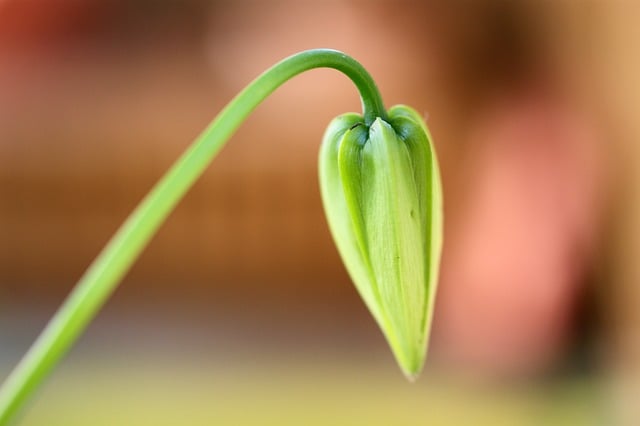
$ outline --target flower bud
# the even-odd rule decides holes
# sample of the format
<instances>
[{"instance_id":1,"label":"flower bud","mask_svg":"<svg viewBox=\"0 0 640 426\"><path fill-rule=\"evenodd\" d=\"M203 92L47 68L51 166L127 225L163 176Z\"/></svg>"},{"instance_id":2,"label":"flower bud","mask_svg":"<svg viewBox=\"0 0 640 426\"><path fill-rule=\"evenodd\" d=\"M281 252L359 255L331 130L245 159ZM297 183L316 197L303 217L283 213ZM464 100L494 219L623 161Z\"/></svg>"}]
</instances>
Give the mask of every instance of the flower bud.
<instances>
[{"instance_id":1,"label":"flower bud","mask_svg":"<svg viewBox=\"0 0 640 426\"><path fill-rule=\"evenodd\" d=\"M439 170L435 152L424 122L414 110L405 106L395 106L389 110L387 122L378 117L369 128L361 115L345 114L333 120L325 133L319 157L319 173L322 198L331 233L348 272L360 295L384 334L403 372L410 379L417 377L424 363L437 283L442 239L442 197Z\"/></svg>"}]
</instances>

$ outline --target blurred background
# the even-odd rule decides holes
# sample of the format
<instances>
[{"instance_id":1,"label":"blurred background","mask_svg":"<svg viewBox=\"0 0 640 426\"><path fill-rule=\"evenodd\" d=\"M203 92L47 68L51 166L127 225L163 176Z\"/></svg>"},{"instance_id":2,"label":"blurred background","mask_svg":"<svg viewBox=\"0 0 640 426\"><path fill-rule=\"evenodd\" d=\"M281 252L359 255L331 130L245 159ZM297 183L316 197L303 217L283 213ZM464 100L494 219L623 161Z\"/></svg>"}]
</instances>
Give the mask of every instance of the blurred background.
<instances>
[{"instance_id":1,"label":"blurred background","mask_svg":"<svg viewBox=\"0 0 640 426\"><path fill-rule=\"evenodd\" d=\"M424 113L441 157L445 201L445 246L429 358L420 381L410 385L400 373L380 332L358 297L334 249L322 211L317 182L317 153L324 128L335 115L360 109L357 92L348 79L333 70L315 70L291 80L254 112L166 223L93 324L23 412L19 425L172 425L176 424L307 425L501 424L631 425L640 423L640 154L639 3L630 1L328 1L324 2L164 0L160 1L0 0L0 380L5 378L95 256L142 197L223 106L255 76L283 57L307 48L328 47L343 50L360 61L376 79L387 106L403 102Z\"/></svg>"}]
</instances>

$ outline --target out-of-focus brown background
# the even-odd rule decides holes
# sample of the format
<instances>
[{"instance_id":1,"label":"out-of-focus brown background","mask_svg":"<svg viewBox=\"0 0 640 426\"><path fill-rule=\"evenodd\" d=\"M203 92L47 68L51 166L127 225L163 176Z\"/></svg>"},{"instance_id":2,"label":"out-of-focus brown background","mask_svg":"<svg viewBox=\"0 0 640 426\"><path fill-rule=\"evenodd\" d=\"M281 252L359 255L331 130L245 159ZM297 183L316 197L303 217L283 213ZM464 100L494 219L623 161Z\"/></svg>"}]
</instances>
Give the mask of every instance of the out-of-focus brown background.
<instances>
[{"instance_id":1,"label":"out-of-focus brown background","mask_svg":"<svg viewBox=\"0 0 640 426\"><path fill-rule=\"evenodd\" d=\"M363 63L377 82L387 105L405 102L425 115L440 155L445 196L445 248L429 361L419 384L405 384L381 336L350 283L333 246L321 209L316 173L317 149L326 124L336 115L360 109L357 92L346 78L331 70L315 70L288 82L255 111L172 215L95 322L27 410L20 424L406 424L486 424L637 424L640 395L640 269L636 260L640 247L639 111L640 107L639 3L621 0L572 2L435 1L221 2L160 0L156 1L0 0L0 377L7 374L95 256L143 195L224 105L256 75L285 56L313 47L342 49Z\"/></svg>"}]
</instances>

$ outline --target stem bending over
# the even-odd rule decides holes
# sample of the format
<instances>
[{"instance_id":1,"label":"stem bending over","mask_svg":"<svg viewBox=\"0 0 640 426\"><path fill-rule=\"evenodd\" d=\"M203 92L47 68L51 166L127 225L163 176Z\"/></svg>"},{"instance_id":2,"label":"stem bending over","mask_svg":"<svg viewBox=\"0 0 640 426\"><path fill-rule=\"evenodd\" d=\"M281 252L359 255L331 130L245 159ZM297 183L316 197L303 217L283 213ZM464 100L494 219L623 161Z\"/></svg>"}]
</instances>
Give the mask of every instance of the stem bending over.
<instances>
[{"instance_id":1,"label":"stem bending over","mask_svg":"<svg viewBox=\"0 0 640 426\"><path fill-rule=\"evenodd\" d=\"M386 115L381 98L374 82L365 69L353 59L338 51L321 49L301 52L286 59L267 70L236 96L176 162L132 213L88 269L43 331L0 389L0 426L7 423L85 329L174 208L215 157L225 143L254 109L270 94L289 79L305 71L316 68L333 68L347 75L356 84L361 96L365 123L370 126L378 116L385 119Z\"/></svg>"}]
</instances>

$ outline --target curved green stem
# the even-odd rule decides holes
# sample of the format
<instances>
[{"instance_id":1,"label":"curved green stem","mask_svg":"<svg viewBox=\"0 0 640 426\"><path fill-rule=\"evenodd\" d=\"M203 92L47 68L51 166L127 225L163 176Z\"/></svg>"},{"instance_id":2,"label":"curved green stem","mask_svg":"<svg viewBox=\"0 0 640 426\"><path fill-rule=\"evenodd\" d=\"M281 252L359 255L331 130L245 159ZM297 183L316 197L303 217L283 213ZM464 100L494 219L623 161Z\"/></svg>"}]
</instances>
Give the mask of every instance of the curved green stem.
<instances>
[{"instance_id":1,"label":"curved green stem","mask_svg":"<svg viewBox=\"0 0 640 426\"><path fill-rule=\"evenodd\" d=\"M353 59L338 51L321 49L301 52L282 61L262 74L233 99L178 160L137 207L84 274L74 289L0 389L0 425L6 424L84 330L113 291L173 209L244 120L265 98L286 81L303 72L315 68L333 68L347 75L356 85L361 95L365 122L368 126L378 117L386 118L383 104L375 83L365 69Z\"/></svg>"}]
</instances>

